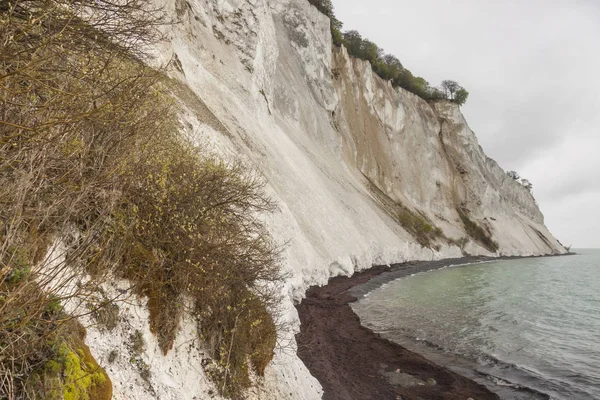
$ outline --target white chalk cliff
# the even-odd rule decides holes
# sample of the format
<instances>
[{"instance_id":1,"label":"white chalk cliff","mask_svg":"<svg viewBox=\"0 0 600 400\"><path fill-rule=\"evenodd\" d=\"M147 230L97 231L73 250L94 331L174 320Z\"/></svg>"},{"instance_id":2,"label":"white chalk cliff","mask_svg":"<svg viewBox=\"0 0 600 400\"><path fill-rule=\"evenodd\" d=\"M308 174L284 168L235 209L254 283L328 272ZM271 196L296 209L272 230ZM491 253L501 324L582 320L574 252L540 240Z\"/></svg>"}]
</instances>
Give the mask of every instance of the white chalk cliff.
<instances>
[{"instance_id":1,"label":"white chalk cliff","mask_svg":"<svg viewBox=\"0 0 600 400\"><path fill-rule=\"evenodd\" d=\"M168 39L156 47L156 66L169 62L169 74L185 88L174 93L182 101L185 133L227 158L239 158L263 174L279 211L264 217L277 243L286 243L283 266L288 275L284 308L294 330L299 326L292 301L301 299L308 286L325 284L330 276L346 274L378 264L457 257L465 253L486 255L537 255L566 252L544 225L543 216L529 191L506 175L496 162L486 156L456 105L446 102L431 104L404 90L394 88L374 74L367 62L350 58L345 50L332 46L328 20L305 0L160 0L170 16L180 21L166 29ZM123 308L122 320L128 321L109 334L88 328L88 342L99 363L103 365L114 383L114 399L214 399L216 392L202 370L203 351L191 319L183 323L173 351L164 357L149 330L143 298L137 303ZM248 396L257 399L320 399L321 388L296 355L292 331L266 372ZM402 226L386 206L390 199L425 217L449 239L438 239L431 248L422 246ZM142 357L152 372L148 381L140 378L138 368L125 355L108 364L109 353L116 348L126 354L125 341L133 328L142 331L148 347ZM476 240L469 240L458 210L468 213L470 219L489 232L500 250L493 254ZM462 249L450 241L462 242Z\"/></svg>"}]
</instances>

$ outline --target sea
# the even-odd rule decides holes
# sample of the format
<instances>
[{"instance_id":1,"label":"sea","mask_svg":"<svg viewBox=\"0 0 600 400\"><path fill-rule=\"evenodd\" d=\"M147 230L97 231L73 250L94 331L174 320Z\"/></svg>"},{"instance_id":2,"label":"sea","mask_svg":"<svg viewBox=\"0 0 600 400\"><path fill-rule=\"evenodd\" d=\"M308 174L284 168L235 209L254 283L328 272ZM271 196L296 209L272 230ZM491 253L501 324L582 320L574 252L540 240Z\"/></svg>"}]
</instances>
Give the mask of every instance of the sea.
<instances>
[{"instance_id":1,"label":"sea","mask_svg":"<svg viewBox=\"0 0 600 400\"><path fill-rule=\"evenodd\" d=\"M457 372L485 385L504 399L600 400L600 249L576 249L576 255L518 259L451 266L398 279L373 290L352 305L362 324L389 339Z\"/></svg>"}]
</instances>

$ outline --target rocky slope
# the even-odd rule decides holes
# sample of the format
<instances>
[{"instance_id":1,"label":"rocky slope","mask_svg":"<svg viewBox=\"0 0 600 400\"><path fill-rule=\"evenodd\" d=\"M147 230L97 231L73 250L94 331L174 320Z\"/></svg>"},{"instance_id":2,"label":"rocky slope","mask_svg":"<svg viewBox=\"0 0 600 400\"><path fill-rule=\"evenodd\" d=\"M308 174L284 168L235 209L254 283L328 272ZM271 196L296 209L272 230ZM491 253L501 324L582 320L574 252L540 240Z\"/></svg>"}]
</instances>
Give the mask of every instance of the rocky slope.
<instances>
[{"instance_id":1,"label":"rocky slope","mask_svg":"<svg viewBox=\"0 0 600 400\"><path fill-rule=\"evenodd\" d=\"M329 277L383 264L413 260L458 257L465 253L483 255L534 255L566 252L547 229L532 195L485 155L457 106L447 103L429 104L402 89L395 89L374 74L368 63L350 58L345 50L332 47L328 20L305 0L160 0L177 23L166 29L167 40L155 49L157 66L168 64L169 74L180 83L174 93L183 106L182 120L186 134L226 158L240 158L264 174L279 211L265 218L276 240L285 246L284 267L288 274L283 308L291 330L282 334L283 347L250 397L265 399L320 399L321 388L296 355L293 334L299 323L291 301L300 299L309 286L326 283ZM115 399L195 399L214 398L216 392L202 372L202 344L197 342L193 323L184 323L173 351L164 357L149 331L144 302L142 298L122 310L120 327L110 335L90 327L87 339L98 361L104 364L113 381ZM397 214L401 209L443 232L424 247L403 225ZM147 349L134 364L128 356L127 339L135 329L143 333ZM498 246L496 251L469 232L465 217ZM149 379L140 378L140 361L149 367ZM107 360L113 349L122 354L110 364Z\"/></svg>"}]
</instances>

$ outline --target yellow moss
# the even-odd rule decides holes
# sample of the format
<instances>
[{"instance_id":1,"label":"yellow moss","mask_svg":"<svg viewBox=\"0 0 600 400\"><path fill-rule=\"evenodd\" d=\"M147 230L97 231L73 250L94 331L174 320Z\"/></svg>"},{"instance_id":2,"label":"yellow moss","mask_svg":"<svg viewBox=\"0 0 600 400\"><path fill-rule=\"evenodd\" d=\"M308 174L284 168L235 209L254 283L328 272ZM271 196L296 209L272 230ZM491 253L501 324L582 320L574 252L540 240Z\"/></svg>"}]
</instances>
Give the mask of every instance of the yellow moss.
<instances>
[{"instance_id":1,"label":"yellow moss","mask_svg":"<svg viewBox=\"0 0 600 400\"><path fill-rule=\"evenodd\" d=\"M91 373L82 367L82 360L79 355L69 350L66 350L64 356L64 377L63 388L64 400L88 400L87 389L94 384L94 373Z\"/></svg>"},{"instance_id":2,"label":"yellow moss","mask_svg":"<svg viewBox=\"0 0 600 400\"><path fill-rule=\"evenodd\" d=\"M39 392L42 397L49 400L110 400L112 396L112 384L107 374L97 363L91 354L87 345L83 342L85 331L74 326L74 337L65 338L58 348L55 359L46 362L43 373L38 373L33 379L32 383L37 382L36 386L40 388Z\"/></svg>"},{"instance_id":3,"label":"yellow moss","mask_svg":"<svg viewBox=\"0 0 600 400\"><path fill-rule=\"evenodd\" d=\"M60 377L60 386L62 389L62 397L66 400L109 400L111 396L112 386L105 373L97 364L89 352L86 346L73 351L67 344L62 344L59 350L59 360L51 361L47 363L46 368L47 373L55 373L61 370Z\"/></svg>"},{"instance_id":4,"label":"yellow moss","mask_svg":"<svg viewBox=\"0 0 600 400\"><path fill-rule=\"evenodd\" d=\"M57 376L61 373L62 369L62 365L54 360L51 360L46 363L45 368L46 372L52 375L57 375Z\"/></svg>"}]
</instances>

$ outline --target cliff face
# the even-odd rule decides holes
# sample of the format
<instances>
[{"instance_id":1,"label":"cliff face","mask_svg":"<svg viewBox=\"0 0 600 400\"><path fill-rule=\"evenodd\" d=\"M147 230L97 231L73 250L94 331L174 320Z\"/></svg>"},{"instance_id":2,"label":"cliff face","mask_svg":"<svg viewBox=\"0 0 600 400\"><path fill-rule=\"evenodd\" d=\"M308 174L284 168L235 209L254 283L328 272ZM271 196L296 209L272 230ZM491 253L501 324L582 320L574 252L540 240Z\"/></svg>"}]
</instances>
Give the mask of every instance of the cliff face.
<instances>
[{"instance_id":1,"label":"cliff face","mask_svg":"<svg viewBox=\"0 0 600 400\"><path fill-rule=\"evenodd\" d=\"M329 277L381 264L462 256L464 250L470 254L535 255L565 252L544 225L542 215L529 191L508 177L494 161L486 157L457 106L447 103L429 104L402 89L395 89L375 75L367 62L349 58L344 49L332 49L328 20L305 0L160 0L170 15L180 21L166 29L167 40L156 48L157 65L169 63L169 74L180 83L174 93L183 106L182 120L185 133L227 158L241 158L264 175L279 211L265 219L278 243L286 243L283 266L289 275L285 290L286 318L294 329L298 324L292 300L301 298L308 286L326 283ZM203 374L201 344L194 344L193 323L184 323L173 352L163 357L148 329L142 300L130 306L123 318L143 333L148 347L143 357L151 372L149 381L138 378L136 366L120 359L106 369L113 381L115 399L137 398L186 399L213 398L213 390ZM264 379L251 396L262 399L320 399L321 388L296 356L292 331L282 340L290 345L278 352ZM444 232L425 247L399 223L396 208L398 204ZM109 337L91 329L87 338L98 361L107 360L110 351L126 346L127 326ZM465 217L497 244L498 252L493 252L467 230Z\"/></svg>"},{"instance_id":2,"label":"cliff face","mask_svg":"<svg viewBox=\"0 0 600 400\"><path fill-rule=\"evenodd\" d=\"M508 177L495 161L486 156L457 106L448 102L439 102L431 105L414 95L401 89L395 89L375 75L367 62L349 58L342 48L334 53L335 87L340 100L333 119L343 143L344 161L356 168L390 198L424 214L436 225L442 228L446 236L455 239L469 237L460 217L461 213L474 221L497 242L499 255L545 254L565 251L544 226L543 216L530 192L521 185ZM464 249L471 254L488 254L490 251L471 239Z\"/></svg>"}]
</instances>

